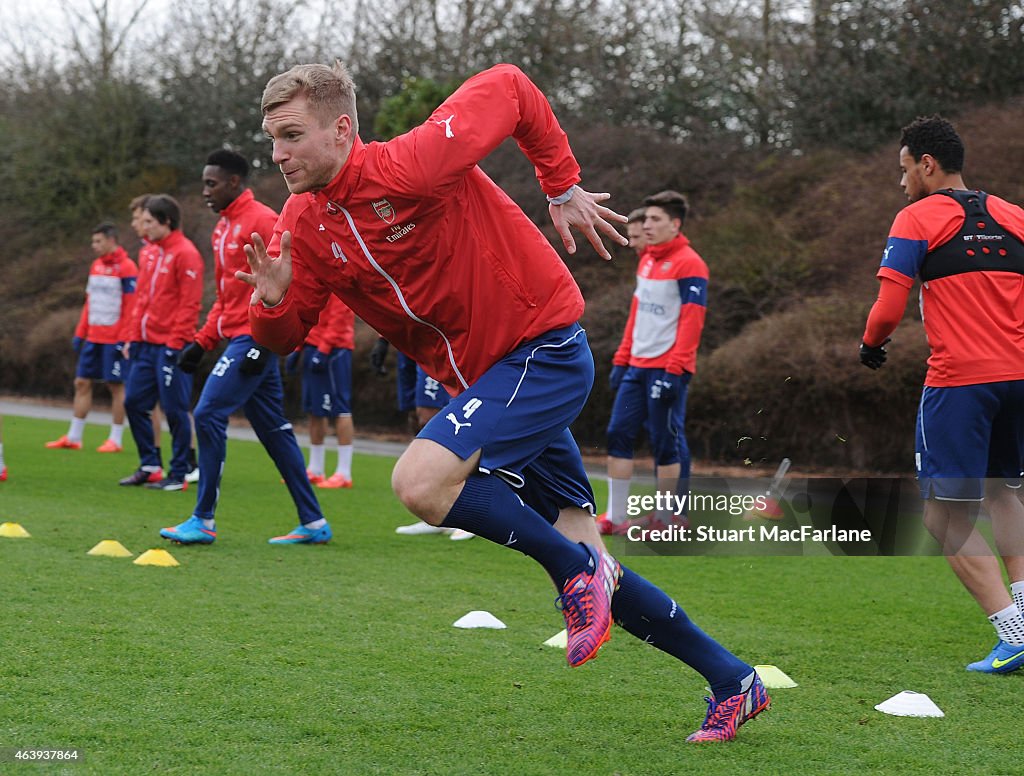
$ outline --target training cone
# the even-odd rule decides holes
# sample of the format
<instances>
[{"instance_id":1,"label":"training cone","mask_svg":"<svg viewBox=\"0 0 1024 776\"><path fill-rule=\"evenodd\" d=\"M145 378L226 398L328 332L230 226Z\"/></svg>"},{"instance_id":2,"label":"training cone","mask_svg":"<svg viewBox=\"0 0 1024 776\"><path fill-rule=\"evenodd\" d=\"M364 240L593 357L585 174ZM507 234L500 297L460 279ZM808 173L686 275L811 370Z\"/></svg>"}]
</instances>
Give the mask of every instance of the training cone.
<instances>
[{"instance_id":1,"label":"training cone","mask_svg":"<svg viewBox=\"0 0 1024 776\"><path fill-rule=\"evenodd\" d=\"M877 710L890 715L908 717L945 717L944 712L930 699L928 695L911 691L904 691L873 707Z\"/></svg>"},{"instance_id":2,"label":"training cone","mask_svg":"<svg viewBox=\"0 0 1024 776\"><path fill-rule=\"evenodd\" d=\"M543 645L546 646L560 648L567 648L567 631L564 629L544 642Z\"/></svg>"},{"instance_id":3,"label":"training cone","mask_svg":"<svg viewBox=\"0 0 1024 776\"><path fill-rule=\"evenodd\" d=\"M119 542L115 540L103 540L93 547L87 554L95 556L118 557L116 558L132 557L133 554Z\"/></svg>"},{"instance_id":4,"label":"training cone","mask_svg":"<svg viewBox=\"0 0 1024 776\"><path fill-rule=\"evenodd\" d=\"M173 556L167 551L163 549L151 549L140 555L137 559L132 562L136 565L148 565L168 567L180 566Z\"/></svg>"},{"instance_id":5,"label":"training cone","mask_svg":"<svg viewBox=\"0 0 1024 776\"><path fill-rule=\"evenodd\" d=\"M489 612L476 610L468 613L453 623L454 627L467 629L478 628L505 629L507 626L501 621Z\"/></svg>"},{"instance_id":6,"label":"training cone","mask_svg":"<svg viewBox=\"0 0 1024 776\"><path fill-rule=\"evenodd\" d=\"M761 519L777 521L781 520L785 517L785 513L778 500L771 497L764 497L765 505L763 509L752 509L747 511L744 515L744 520L751 521L759 518Z\"/></svg>"},{"instance_id":7,"label":"training cone","mask_svg":"<svg viewBox=\"0 0 1024 776\"><path fill-rule=\"evenodd\" d=\"M0 525L0 537L9 538L30 538L31 536L20 524L12 522L5 522Z\"/></svg>"},{"instance_id":8,"label":"training cone","mask_svg":"<svg viewBox=\"0 0 1024 776\"><path fill-rule=\"evenodd\" d=\"M773 689L793 688L799 685L775 665L755 665L754 668L766 688Z\"/></svg>"}]
</instances>

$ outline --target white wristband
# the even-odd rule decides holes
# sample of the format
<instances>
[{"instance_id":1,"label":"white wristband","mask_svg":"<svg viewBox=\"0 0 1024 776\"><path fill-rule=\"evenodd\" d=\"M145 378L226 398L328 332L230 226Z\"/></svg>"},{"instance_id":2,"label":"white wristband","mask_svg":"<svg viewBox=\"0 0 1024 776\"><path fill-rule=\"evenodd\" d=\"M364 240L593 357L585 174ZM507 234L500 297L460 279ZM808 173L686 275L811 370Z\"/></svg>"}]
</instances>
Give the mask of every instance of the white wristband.
<instances>
[{"instance_id":1,"label":"white wristband","mask_svg":"<svg viewBox=\"0 0 1024 776\"><path fill-rule=\"evenodd\" d=\"M555 197L548 196L547 199L550 204L555 205L562 205L568 202L573 197L574 190L578 187L574 184L562 194Z\"/></svg>"}]
</instances>

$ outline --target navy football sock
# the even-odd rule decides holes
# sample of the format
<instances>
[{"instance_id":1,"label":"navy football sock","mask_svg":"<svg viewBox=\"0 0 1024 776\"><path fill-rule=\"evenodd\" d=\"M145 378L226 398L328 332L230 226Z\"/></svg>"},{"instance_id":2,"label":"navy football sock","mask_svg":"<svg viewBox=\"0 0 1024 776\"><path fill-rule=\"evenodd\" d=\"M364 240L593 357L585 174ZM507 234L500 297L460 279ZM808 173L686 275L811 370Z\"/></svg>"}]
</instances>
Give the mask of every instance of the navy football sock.
<instances>
[{"instance_id":1,"label":"navy football sock","mask_svg":"<svg viewBox=\"0 0 1024 776\"><path fill-rule=\"evenodd\" d=\"M716 699L720 701L740 693L742 680L753 672L751 667L733 655L693 623L679 605L662 591L623 565L620 585L612 600L612 612L615 622L633 635L672 655L698 672L707 680Z\"/></svg>"},{"instance_id":2,"label":"navy football sock","mask_svg":"<svg viewBox=\"0 0 1024 776\"><path fill-rule=\"evenodd\" d=\"M590 553L581 545L573 542L563 536L535 510L525 504L507 483L493 475L472 474L467 480L461 493L442 523L443 527L460 528L499 544L520 551L538 562L554 580L561 580L556 587L561 588L565 581L574 576L590 564Z\"/></svg>"}]
</instances>

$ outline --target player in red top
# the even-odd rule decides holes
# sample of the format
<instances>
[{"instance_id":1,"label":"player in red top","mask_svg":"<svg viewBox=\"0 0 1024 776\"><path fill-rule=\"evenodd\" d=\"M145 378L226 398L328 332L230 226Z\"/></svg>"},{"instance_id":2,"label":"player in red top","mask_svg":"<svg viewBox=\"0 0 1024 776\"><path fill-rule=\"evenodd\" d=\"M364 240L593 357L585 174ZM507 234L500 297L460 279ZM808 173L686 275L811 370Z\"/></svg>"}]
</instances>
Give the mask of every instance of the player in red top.
<instances>
[{"instance_id":1,"label":"player in red top","mask_svg":"<svg viewBox=\"0 0 1024 776\"><path fill-rule=\"evenodd\" d=\"M74 384L73 416L67 434L45 445L51 449L81 449L86 417L92 406L94 380L105 380L111 395L112 424L108 438L96 451L104 453L121 452L124 420L124 380L122 350L127 337L134 302L138 269L118 242L117 230L114 224L105 221L93 230L91 244L96 258L91 266L86 291L86 299L72 340L73 348L79 355Z\"/></svg>"},{"instance_id":2,"label":"player in red top","mask_svg":"<svg viewBox=\"0 0 1024 776\"><path fill-rule=\"evenodd\" d=\"M555 225L570 253L576 250L570 226L581 228L602 258L610 258L600 234L624 243L611 224L627 220L599 204L610 195L589 193L579 186L579 167L545 97L518 68L502 64L469 79L420 126L385 143L364 144L359 140L354 86L343 66L301 65L270 80L263 95L264 128L274 141L274 155L291 193L268 251L255 234L248 252L252 273L239 273L256 288L250 313L256 338L284 354L298 346L332 293L342 298L361 318L445 385L454 397L424 428L397 462L391 481L399 500L415 515L432 524L463 529L526 554L541 564L556 584L568 634L567 662L576 667L594 657L610 634L612 618L630 632L688 663L707 677L716 699L693 741L732 739L739 724L767 708L769 698L755 672L699 630L667 595L607 555L593 522L593 493L568 426L582 409L593 382L593 358L577 320L583 309L582 296L567 268L534 224L476 164L510 136L535 167Z\"/></svg>"},{"instance_id":3,"label":"player in red top","mask_svg":"<svg viewBox=\"0 0 1024 776\"><path fill-rule=\"evenodd\" d=\"M647 429L654 457L658 490L686 496L689 488L690 457L685 435L685 409L689 380L696 370L696 354L705 320L708 268L681 231L688 208L684 195L673 191L664 191L646 198L643 227L646 244L638 265L636 287L623 337L614 357L610 381L616 395L608 428L609 510L598 526L602 533L617 533L626 531L626 507L633 468L633 445L642 427ZM660 529L677 519L685 523L685 515L673 517L666 511L641 522Z\"/></svg>"},{"instance_id":4,"label":"player in red top","mask_svg":"<svg viewBox=\"0 0 1024 776\"><path fill-rule=\"evenodd\" d=\"M885 345L901 319L914 278L921 277L921 311L931 354L917 420L916 467L925 504L924 523L939 542L953 570L993 623L1000 641L987 657L967 666L968 670L1002 674L1024 667L1024 506L1017 498L1024 447L1024 210L997 197L966 189L961 173L964 154L963 142L949 122L937 116L918 119L903 129L900 144L901 185L911 203L894 220L879 271L880 291L868 319L860 354L862 363L876 370L886 361ZM974 525L979 504L983 499L993 522L993 534L1012 586L1009 592L1004 586L998 560Z\"/></svg>"},{"instance_id":5,"label":"player in red top","mask_svg":"<svg viewBox=\"0 0 1024 776\"><path fill-rule=\"evenodd\" d=\"M202 171L203 195L209 207L221 216L212 234L217 295L205 323L176 361L180 370L191 375L198 367L205 353L227 338L227 346L210 373L193 413L199 446L199 481L193 514L179 525L161 529L160 536L182 544L211 544L216 538L215 514L226 457L227 426L231 413L241 408L283 478L296 508L301 525L291 533L268 540L275 544L323 544L331 539L331 532L306 476L303 458L291 424L283 415L283 390L277 358L251 336L248 312L251 289L234 275L247 264L243 248L253 234L269 236L278 217L270 207L256 200L246 182L249 170L247 159L232 151L222 148L210 154Z\"/></svg>"},{"instance_id":6,"label":"player in red top","mask_svg":"<svg viewBox=\"0 0 1024 776\"><path fill-rule=\"evenodd\" d=\"M177 357L186 343L191 342L195 332L202 300L204 266L198 250L180 230L181 216L179 204L169 195L155 195L147 198L141 224L153 248L153 260L143 271L145 287L136 307L124 354L133 361L126 386L125 407L134 440L139 451L140 465L134 473L119 482L126 486L146 485L160 490L175 491L185 490L192 430L189 410L193 378L177 368ZM163 478L160 449L154 445L151 412L158 399L170 428L172 439L172 458L168 474Z\"/></svg>"}]
</instances>

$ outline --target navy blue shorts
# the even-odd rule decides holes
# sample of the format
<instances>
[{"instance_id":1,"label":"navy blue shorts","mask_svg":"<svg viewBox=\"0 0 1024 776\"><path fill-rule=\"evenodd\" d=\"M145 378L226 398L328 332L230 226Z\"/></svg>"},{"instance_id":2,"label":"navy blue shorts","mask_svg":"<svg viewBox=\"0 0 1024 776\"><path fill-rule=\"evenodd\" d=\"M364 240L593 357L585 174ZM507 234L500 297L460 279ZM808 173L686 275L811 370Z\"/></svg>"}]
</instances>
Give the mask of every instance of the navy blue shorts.
<instances>
[{"instance_id":1,"label":"navy blue shorts","mask_svg":"<svg viewBox=\"0 0 1024 776\"><path fill-rule=\"evenodd\" d=\"M549 332L521 346L496 363L463 393L449 402L421 431L417 437L434 440L464 460L481 450L480 472L497 475L517 489L521 499L553 523L560 509L571 506L581 507L594 514L595 497L583 466L581 454L568 428L583 408L593 385L594 364L584 330L575 325Z\"/></svg>"},{"instance_id":2,"label":"navy blue shorts","mask_svg":"<svg viewBox=\"0 0 1024 776\"><path fill-rule=\"evenodd\" d=\"M985 478L998 479L1010 487L1019 487L1024 447L1024 380L940 388L926 386L923 391L917 419L916 440L916 465L922 497L961 501L978 501L983 498Z\"/></svg>"},{"instance_id":3,"label":"navy blue shorts","mask_svg":"<svg viewBox=\"0 0 1024 776\"><path fill-rule=\"evenodd\" d=\"M114 344L102 344L86 341L82 344L76 371L76 377L105 381L109 383L123 383L125 379L125 363L122 357L120 348Z\"/></svg>"},{"instance_id":4,"label":"navy blue shorts","mask_svg":"<svg viewBox=\"0 0 1024 776\"><path fill-rule=\"evenodd\" d=\"M398 357L397 382L399 410L405 412L411 411L417 407L425 407L439 409L446 406L450 397L440 383L430 376L412 359L399 352Z\"/></svg>"},{"instance_id":5,"label":"navy blue shorts","mask_svg":"<svg viewBox=\"0 0 1024 776\"><path fill-rule=\"evenodd\" d=\"M303 348L303 372L302 381L303 411L317 417L327 417L350 416L352 412L352 350L344 348L334 349L328 358L326 371L318 374L312 371L312 357L318 349L314 346L306 344Z\"/></svg>"},{"instance_id":6,"label":"navy blue shorts","mask_svg":"<svg viewBox=\"0 0 1024 776\"><path fill-rule=\"evenodd\" d=\"M634 455L634 444L641 429L647 429L655 464L661 466L684 463L689 468L689 451L685 436L685 418L688 388L691 375L687 373L682 374L678 395L670 402L663 401L653 384L665 374L663 368L628 367L617 390L607 431L607 449L610 456L622 459L632 459Z\"/></svg>"}]
</instances>

